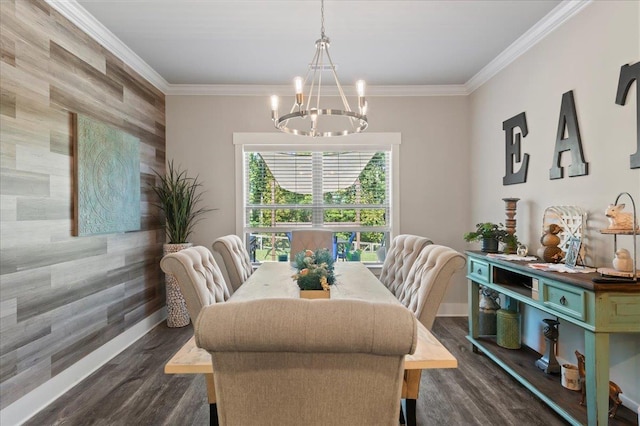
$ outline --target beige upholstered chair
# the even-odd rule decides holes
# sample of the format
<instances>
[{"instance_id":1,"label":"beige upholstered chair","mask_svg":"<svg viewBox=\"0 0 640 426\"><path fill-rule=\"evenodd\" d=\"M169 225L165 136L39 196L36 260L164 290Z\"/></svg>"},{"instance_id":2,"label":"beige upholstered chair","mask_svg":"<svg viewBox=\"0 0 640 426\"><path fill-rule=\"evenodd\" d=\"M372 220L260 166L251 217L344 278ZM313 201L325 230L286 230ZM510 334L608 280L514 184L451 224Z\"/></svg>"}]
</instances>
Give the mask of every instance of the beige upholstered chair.
<instances>
[{"instance_id":1,"label":"beige upholstered chair","mask_svg":"<svg viewBox=\"0 0 640 426\"><path fill-rule=\"evenodd\" d=\"M164 272L175 276L186 303L187 308L195 329L196 319L202 308L217 302L226 301L229 297L229 292L221 271L215 261L212 254L205 246L195 246L164 256L159 264Z\"/></svg>"},{"instance_id":2,"label":"beige upholstered chair","mask_svg":"<svg viewBox=\"0 0 640 426\"><path fill-rule=\"evenodd\" d=\"M321 248L325 248L332 252L333 250L333 232L328 230L293 230L291 234L291 242L290 259L293 260L296 254L305 249L315 250Z\"/></svg>"},{"instance_id":3,"label":"beige upholstered chair","mask_svg":"<svg viewBox=\"0 0 640 426\"><path fill-rule=\"evenodd\" d=\"M235 292L249 277L252 273L253 269L250 258L245 246L240 238L236 235L232 234L218 238L214 242L212 246L213 250L220 254L223 260L229 279L232 292Z\"/></svg>"},{"instance_id":4,"label":"beige upholstered chair","mask_svg":"<svg viewBox=\"0 0 640 426\"><path fill-rule=\"evenodd\" d=\"M454 273L463 269L466 261L463 255L448 247L432 244L424 247L413 264L403 284L395 289L395 295L405 306L415 314L417 318L427 329L431 329L444 295Z\"/></svg>"},{"instance_id":5,"label":"beige upholstered chair","mask_svg":"<svg viewBox=\"0 0 640 426\"><path fill-rule=\"evenodd\" d=\"M380 280L392 293L397 294L399 286L401 287L406 279L413 264L424 247L433 243L430 239L414 235L406 234L402 234L395 237L392 241L386 254L380 276Z\"/></svg>"},{"instance_id":6,"label":"beige upholstered chair","mask_svg":"<svg viewBox=\"0 0 640 426\"><path fill-rule=\"evenodd\" d=\"M195 326L196 344L211 353L214 371L218 418L221 425L397 425L401 394L404 356L415 351L417 340L417 321L410 311L400 305L353 300L261 299L212 305L204 309Z\"/></svg>"}]
</instances>

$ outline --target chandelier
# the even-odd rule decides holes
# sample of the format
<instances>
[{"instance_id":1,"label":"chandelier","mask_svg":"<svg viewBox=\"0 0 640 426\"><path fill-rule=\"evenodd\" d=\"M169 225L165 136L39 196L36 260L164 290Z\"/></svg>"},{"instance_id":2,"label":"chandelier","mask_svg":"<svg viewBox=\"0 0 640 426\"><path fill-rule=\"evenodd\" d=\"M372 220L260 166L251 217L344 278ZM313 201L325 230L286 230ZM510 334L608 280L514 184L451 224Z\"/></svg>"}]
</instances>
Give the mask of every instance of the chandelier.
<instances>
[{"instance_id":1,"label":"chandelier","mask_svg":"<svg viewBox=\"0 0 640 426\"><path fill-rule=\"evenodd\" d=\"M339 136L362 132L368 127L367 116L367 103L364 96L365 82L361 80L356 81L358 112L352 111L337 76L336 68L331 59L329 52L330 40L325 34L324 23L324 0L321 0L321 37L315 42L316 50L304 80L300 77L294 78L295 94L295 100L289 113L279 116L278 112L279 100L275 95L271 97L272 119L276 128L284 132L297 135L316 137L326 137ZM330 71L334 81L342 105L334 108L321 107L321 92L323 88L322 75L323 71ZM304 89L308 85L306 100L304 94Z\"/></svg>"}]
</instances>

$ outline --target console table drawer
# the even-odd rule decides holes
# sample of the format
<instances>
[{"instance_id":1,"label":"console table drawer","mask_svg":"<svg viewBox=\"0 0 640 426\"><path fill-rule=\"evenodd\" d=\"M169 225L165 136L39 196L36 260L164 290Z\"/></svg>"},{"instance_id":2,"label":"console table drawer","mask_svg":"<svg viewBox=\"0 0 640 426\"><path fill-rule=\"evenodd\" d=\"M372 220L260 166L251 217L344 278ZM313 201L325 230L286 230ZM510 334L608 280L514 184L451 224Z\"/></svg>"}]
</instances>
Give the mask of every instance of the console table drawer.
<instances>
[{"instance_id":1,"label":"console table drawer","mask_svg":"<svg viewBox=\"0 0 640 426\"><path fill-rule=\"evenodd\" d=\"M564 285L556 282L542 281L543 287L543 293L542 302L547 306L552 308L557 311L583 321L586 319L586 303L585 290L571 286Z\"/></svg>"},{"instance_id":2,"label":"console table drawer","mask_svg":"<svg viewBox=\"0 0 640 426\"><path fill-rule=\"evenodd\" d=\"M480 282L489 282L490 278L490 269L489 265L485 262L472 258L469 259L468 273L470 277L475 281Z\"/></svg>"}]
</instances>

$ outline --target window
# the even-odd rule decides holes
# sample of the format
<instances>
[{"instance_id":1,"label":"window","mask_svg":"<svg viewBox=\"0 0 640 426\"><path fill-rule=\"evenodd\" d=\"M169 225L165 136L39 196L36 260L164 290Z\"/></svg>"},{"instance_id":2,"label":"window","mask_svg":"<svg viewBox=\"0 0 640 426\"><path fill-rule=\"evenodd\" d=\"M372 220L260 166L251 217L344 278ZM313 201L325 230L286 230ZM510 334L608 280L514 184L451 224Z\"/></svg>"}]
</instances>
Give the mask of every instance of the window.
<instances>
[{"instance_id":1,"label":"window","mask_svg":"<svg viewBox=\"0 0 640 426\"><path fill-rule=\"evenodd\" d=\"M282 134L234 134L238 168L239 200L238 211L242 212L237 224L239 234L244 236L254 261L287 259L289 255L289 232L294 229L328 229L334 232L334 255L347 261L361 259L366 262L379 262L380 247L387 244L397 225L395 219L393 187L396 182L393 171L394 154L399 142L399 134L364 134L357 138L335 138L324 140L294 137Z\"/></svg>"}]
</instances>

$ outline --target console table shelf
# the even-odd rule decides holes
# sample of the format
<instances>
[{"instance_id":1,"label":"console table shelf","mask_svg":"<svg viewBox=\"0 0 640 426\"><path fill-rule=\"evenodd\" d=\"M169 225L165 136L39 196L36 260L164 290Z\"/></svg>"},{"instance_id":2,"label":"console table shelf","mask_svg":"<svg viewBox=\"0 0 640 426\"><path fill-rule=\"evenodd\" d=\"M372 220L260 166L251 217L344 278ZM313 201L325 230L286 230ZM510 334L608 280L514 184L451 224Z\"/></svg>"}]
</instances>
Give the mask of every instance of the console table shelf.
<instances>
[{"instance_id":1,"label":"console table shelf","mask_svg":"<svg viewBox=\"0 0 640 426\"><path fill-rule=\"evenodd\" d=\"M468 251L469 307L469 339L475 349L485 354L573 425L638 425L637 415L621 406L615 419L608 419L609 335L613 333L640 333L640 283L595 283L590 280L599 274L571 274L541 271L528 267L526 262L509 261L493 258L481 252ZM587 408L579 405L581 393L562 388L559 376L546 374L535 366L535 361L542 355L525 346L518 350L505 349L497 345L495 337L479 335L479 286L485 286L501 293L513 304L521 303L578 326L584 330L587 386L586 391Z\"/></svg>"},{"instance_id":2,"label":"console table shelf","mask_svg":"<svg viewBox=\"0 0 640 426\"><path fill-rule=\"evenodd\" d=\"M506 349L498 346L494 337L482 336L476 339L468 338L474 346L490 358L547 404L560 414L572 424L577 425L587 424L587 412L585 407L580 405L581 392L569 390L561 386L560 375L553 375L545 374L535 366L535 362L541 355L532 349L525 346L518 350ZM609 426L624 426L637 425L637 415L625 407L620 407L615 419L609 419Z\"/></svg>"}]
</instances>

